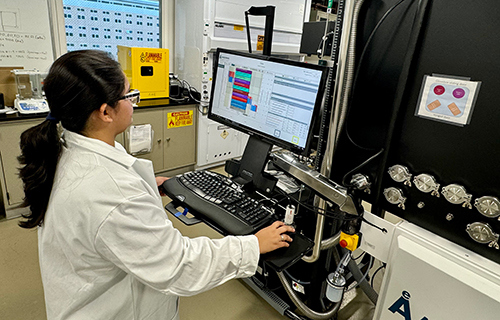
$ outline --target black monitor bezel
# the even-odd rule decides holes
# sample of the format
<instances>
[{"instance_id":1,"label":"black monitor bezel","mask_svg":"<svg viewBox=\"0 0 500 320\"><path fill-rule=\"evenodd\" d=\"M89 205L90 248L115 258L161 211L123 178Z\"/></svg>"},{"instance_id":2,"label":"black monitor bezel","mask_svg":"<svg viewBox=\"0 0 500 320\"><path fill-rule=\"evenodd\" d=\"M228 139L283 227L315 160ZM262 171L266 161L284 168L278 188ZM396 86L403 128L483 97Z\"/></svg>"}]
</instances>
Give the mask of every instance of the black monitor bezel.
<instances>
[{"instance_id":1,"label":"black monitor bezel","mask_svg":"<svg viewBox=\"0 0 500 320\"><path fill-rule=\"evenodd\" d=\"M221 48L218 48L214 54L213 62L212 85L208 111L207 117L210 119L245 133L257 136L266 142L286 149L300 155L308 156L313 138L313 131L315 124L319 119L321 106L324 97L325 87L328 75L328 68L324 66L289 60L258 54L253 54ZM261 132L242 124L213 113L212 114L215 86L217 78L217 69L220 53L227 53L250 58L263 60L311 69L322 71L322 75L320 81L319 88L315 103L306 143L304 148L298 146L290 142L285 141L268 134Z\"/></svg>"}]
</instances>

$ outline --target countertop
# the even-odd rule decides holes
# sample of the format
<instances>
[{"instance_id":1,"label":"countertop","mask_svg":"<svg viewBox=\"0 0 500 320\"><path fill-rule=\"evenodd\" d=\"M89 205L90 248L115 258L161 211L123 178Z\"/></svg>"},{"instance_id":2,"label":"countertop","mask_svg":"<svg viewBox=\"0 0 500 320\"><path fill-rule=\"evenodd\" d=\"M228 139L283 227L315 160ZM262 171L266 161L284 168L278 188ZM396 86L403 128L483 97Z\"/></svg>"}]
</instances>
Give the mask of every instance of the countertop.
<instances>
[{"instance_id":1,"label":"countertop","mask_svg":"<svg viewBox=\"0 0 500 320\"><path fill-rule=\"evenodd\" d=\"M175 101L171 99L167 98L162 98L158 99L147 99L141 100L137 107L133 110L146 109L160 107L175 107L188 105L196 103L195 101L190 99L182 101ZM47 116L48 112L32 114L21 114L17 112L13 114L6 114L4 113L0 114L0 122L24 120L45 118Z\"/></svg>"}]
</instances>

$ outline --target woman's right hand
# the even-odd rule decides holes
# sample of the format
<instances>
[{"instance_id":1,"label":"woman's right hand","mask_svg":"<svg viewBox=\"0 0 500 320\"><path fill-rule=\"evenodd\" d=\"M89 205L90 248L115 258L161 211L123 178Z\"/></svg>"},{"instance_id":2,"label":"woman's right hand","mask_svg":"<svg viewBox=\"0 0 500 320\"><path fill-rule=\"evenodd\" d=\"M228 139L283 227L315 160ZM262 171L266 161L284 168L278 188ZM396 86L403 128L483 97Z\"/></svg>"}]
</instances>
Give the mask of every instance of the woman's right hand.
<instances>
[{"instance_id":1,"label":"woman's right hand","mask_svg":"<svg viewBox=\"0 0 500 320\"><path fill-rule=\"evenodd\" d=\"M288 235L284 233L289 232L295 232L294 228L285 224L284 222L280 221L276 221L271 225L257 232L255 235L258 239L259 244L260 254L262 254L284 247L289 247L289 243L293 239Z\"/></svg>"}]
</instances>

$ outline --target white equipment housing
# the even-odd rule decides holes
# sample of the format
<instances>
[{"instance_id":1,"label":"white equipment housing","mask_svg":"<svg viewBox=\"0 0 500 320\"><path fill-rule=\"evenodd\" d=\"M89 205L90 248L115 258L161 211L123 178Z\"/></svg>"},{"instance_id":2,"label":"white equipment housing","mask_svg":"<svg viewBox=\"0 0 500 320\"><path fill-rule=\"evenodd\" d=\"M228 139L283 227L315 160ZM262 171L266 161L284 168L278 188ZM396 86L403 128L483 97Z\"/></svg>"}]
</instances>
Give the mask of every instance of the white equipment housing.
<instances>
[{"instance_id":1,"label":"white equipment housing","mask_svg":"<svg viewBox=\"0 0 500 320\"><path fill-rule=\"evenodd\" d=\"M175 0L175 73L182 79L187 81L201 93L202 106L207 106L210 99L212 72L212 54L217 47L244 51L248 52L244 12L252 6L257 7L271 5L276 7L272 48L272 55L276 54L289 56L294 55L298 60L303 23L309 20L311 0L290 0L285 2L274 0L267 1L259 0L252 1L251 5L238 0ZM197 168L205 168L221 164L226 160L241 156L244 150L248 136L235 130L211 121L205 116L198 117ZM249 16L249 21L251 34L252 52L257 52L257 35L264 35L265 17L257 16Z\"/></svg>"},{"instance_id":2,"label":"white equipment housing","mask_svg":"<svg viewBox=\"0 0 500 320\"><path fill-rule=\"evenodd\" d=\"M373 319L396 320L422 320L497 319L500 312L500 265L413 224L403 221L396 226L389 253L385 275Z\"/></svg>"}]
</instances>

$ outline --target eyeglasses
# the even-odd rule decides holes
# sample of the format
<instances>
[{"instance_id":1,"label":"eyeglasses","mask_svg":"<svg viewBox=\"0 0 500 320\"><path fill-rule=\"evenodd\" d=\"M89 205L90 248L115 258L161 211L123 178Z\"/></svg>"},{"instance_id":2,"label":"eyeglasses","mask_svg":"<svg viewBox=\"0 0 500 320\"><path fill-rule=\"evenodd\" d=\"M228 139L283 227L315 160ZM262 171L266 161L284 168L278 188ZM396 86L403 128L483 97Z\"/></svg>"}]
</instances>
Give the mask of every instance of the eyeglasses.
<instances>
[{"instance_id":1,"label":"eyeglasses","mask_svg":"<svg viewBox=\"0 0 500 320\"><path fill-rule=\"evenodd\" d=\"M136 89L135 89L131 91L123 96L124 97L119 98L119 100L125 99L130 101L133 105L137 105L140 101L140 91Z\"/></svg>"}]
</instances>

